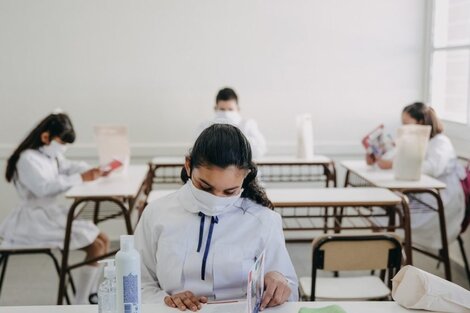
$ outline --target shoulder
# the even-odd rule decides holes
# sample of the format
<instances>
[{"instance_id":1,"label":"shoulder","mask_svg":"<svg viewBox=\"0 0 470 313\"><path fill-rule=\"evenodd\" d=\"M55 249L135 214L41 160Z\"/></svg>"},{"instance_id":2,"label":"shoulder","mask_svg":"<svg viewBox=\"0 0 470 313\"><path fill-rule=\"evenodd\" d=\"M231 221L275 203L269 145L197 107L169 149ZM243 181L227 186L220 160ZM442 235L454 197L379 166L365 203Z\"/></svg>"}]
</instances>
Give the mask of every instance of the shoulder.
<instances>
[{"instance_id":1,"label":"shoulder","mask_svg":"<svg viewBox=\"0 0 470 313\"><path fill-rule=\"evenodd\" d=\"M34 149L27 149L21 153L18 161L18 165L33 164L39 162L44 159L45 156L39 151Z\"/></svg>"},{"instance_id":2,"label":"shoulder","mask_svg":"<svg viewBox=\"0 0 470 313\"><path fill-rule=\"evenodd\" d=\"M252 216L259 220L263 225L273 225L280 224L281 220L280 214L269 208L259 204L248 198L243 198L242 207L244 213Z\"/></svg>"},{"instance_id":3,"label":"shoulder","mask_svg":"<svg viewBox=\"0 0 470 313\"><path fill-rule=\"evenodd\" d=\"M146 206L142 215L142 218L149 219L151 220L156 218L160 215L165 215L174 211L174 208L178 206L178 201L177 197L178 191L176 191L171 193L160 198L156 199L151 202Z\"/></svg>"},{"instance_id":4,"label":"shoulder","mask_svg":"<svg viewBox=\"0 0 470 313\"><path fill-rule=\"evenodd\" d=\"M445 147L448 148L453 149L453 147L452 143L448 137L446 135L442 134L437 134L437 135L430 139L429 143L432 147L433 146L441 148Z\"/></svg>"}]
</instances>

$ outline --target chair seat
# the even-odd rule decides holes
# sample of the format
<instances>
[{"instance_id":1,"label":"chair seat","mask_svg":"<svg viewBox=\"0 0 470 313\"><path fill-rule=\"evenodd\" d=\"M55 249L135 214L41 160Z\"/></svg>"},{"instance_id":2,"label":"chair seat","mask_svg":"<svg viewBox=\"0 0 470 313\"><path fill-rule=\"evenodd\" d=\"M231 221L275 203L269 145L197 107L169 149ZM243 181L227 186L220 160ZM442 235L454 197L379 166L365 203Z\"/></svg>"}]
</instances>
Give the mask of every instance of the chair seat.
<instances>
[{"instance_id":1,"label":"chair seat","mask_svg":"<svg viewBox=\"0 0 470 313\"><path fill-rule=\"evenodd\" d=\"M359 277L340 277L336 278L324 277L318 277L316 283L315 300L356 300L358 301L384 298L390 295L390 290L378 276L361 276ZM301 292L309 298L311 294L311 277L302 277L300 280L300 284Z\"/></svg>"}]
</instances>

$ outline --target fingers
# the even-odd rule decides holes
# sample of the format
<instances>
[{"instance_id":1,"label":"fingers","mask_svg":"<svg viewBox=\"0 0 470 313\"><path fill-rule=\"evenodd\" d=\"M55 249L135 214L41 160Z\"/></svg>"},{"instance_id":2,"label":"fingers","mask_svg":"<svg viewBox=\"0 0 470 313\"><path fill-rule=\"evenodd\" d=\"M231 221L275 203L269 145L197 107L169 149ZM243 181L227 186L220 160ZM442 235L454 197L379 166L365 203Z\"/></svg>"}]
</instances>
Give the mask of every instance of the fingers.
<instances>
[{"instance_id":1,"label":"fingers","mask_svg":"<svg viewBox=\"0 0 470 313\"><path fill-rule=\"evenodd\" d=\"M266 282L266 289L263 295L263 299L260 306L260 310L264 310L268 304L269 303L270 303L274 295L276 289L276 285L272 279L266 279L265 284Z\"/></svg>"},{"instance_id":2,"label":"fingers","mask_svg":"<svg viewBox=\"0 0 470 313\"><path fill-rule=\"evenodd\" d=\"M288 286L280 285L281 286L277 285L279 286L277 287L274 295L271 300L268 304L267 307L271 307L276 306L282 304L287 300L290 295L290 289Z\"/></svg>"},{"instance_id":3,"label":"fingers","mask_svg":"<svg viewBox=\"0 0 470 313\"><path fill-rule=\"evenodd\" d=\"M189 291L185 291L172 296L168 296L164 298L164 302L169 306L174 308L178 308L179 310L184 311L188 309L194 312L202 308L201 303L207 303L207 297L196 297L193 293Z\"/></svg>"},{"instance_id":4,"label":"fingers","mask_svg":"<svg viewBox=\"0 0 470 313\"><path fill-rule=\"evenodd\" d=\"M168 306L174 308L176 308L176 304L174 303L172 298L170 296L166 296L164 299L164 303Z\"/></svg>"}]
</instances>

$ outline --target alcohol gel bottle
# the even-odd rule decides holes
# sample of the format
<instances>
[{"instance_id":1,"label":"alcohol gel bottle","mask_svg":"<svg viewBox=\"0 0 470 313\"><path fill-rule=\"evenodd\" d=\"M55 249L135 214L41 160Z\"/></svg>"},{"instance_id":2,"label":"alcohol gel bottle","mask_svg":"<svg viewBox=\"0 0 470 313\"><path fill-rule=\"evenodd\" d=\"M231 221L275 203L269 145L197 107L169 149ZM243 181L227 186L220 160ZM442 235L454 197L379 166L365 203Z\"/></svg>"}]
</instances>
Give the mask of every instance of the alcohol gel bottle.
<instances>
[{"instance_id":1,"label":"alcohol gel bottle","mask_svg":"<svg viewBox=\"0 0 470 313\"><path fill-rule=\"evenodd\" d=\"M116 303L117 313L141 313L141 281L140 260L140 256L138 252L134 247L134 236L128 235L120 235L120 251L117 253L115 258L116 262Z\"/></svg>"},{"instance_id":2,"label":"alcohol gel bottle","mask_svg":"<svg viewBox=\"0 0 470 313\"><path fill-rule=\"evenodd\" d=\"M99 263L106 263L104 270L104 275L105 279L100 285L98 291L98 313L116 313L116 275L114 263L114 259L107 260L99 261Z\"/></svg>"}]
</instances>

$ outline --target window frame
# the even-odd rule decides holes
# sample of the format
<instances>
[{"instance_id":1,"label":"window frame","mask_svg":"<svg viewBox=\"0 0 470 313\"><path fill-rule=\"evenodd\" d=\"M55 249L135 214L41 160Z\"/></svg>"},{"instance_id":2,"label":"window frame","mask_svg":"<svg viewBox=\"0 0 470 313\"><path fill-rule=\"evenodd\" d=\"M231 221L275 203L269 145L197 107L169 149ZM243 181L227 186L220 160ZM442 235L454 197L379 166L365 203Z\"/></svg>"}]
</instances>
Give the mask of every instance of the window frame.
<instances>
[{"instance_id":1,"label":"window frame","mask_svg":"<svg viewBox=\"0 0 470 313\"><path fill-rule=\"evenodd\" d=\"M448 45L441 47L435 47L433 41L434 32L435 2L440 0L433 0L431 1L426 1L426 12L427 12L425 21L426 25L425 51L424 60L425 64L424 68L425 68L424 72L425 82L423 92L426 102L432 105L431 100L432 76L433 56L434 52L439 51L468 50L470 55L470 44ZM467 89L467 122L463 123L442 118L445 128L446 133L452 138L460 140L466 140L470 141L470 85ZM468 71L470 80L470 63L469 61Z\"/></svg>"}]
</instances>

